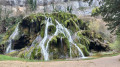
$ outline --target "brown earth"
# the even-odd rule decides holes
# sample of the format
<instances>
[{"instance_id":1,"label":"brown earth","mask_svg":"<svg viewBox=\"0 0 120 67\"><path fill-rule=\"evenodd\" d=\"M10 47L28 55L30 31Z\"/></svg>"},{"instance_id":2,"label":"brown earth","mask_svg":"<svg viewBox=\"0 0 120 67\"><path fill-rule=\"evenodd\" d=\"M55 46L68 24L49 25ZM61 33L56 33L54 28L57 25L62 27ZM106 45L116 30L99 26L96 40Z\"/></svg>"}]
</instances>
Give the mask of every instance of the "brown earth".
<instances>
[{"instance_id":1,"label":"brown earth","mask_svg":"<svg viewBox=\"0 0 120 67\"><path fill-rule=\"evenodd\" d=\"M16 61L0 61L0 67L120 67L120 54L119 56L109 57L105 57L97 59L91 60L81 60L67 61L56 61L42 62L30 62Z\"/></svg>"}]
</instances>

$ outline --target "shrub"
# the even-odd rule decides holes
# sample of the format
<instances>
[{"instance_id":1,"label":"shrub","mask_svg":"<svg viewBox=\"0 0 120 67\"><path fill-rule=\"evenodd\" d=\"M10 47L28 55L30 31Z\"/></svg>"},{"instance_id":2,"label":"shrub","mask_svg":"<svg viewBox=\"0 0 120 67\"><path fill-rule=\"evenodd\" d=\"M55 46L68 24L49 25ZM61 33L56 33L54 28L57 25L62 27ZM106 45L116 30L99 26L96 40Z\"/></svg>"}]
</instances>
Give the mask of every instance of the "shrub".
<instances>
[{"instance_id":1,"label":"shrub","mask_svg":"<svg viewBox=\"0 0 120 67\"><path fill-rule=\"evenodd\" d=\"M92 16L95 16L99 15L99 11L100 11L98 7L97 7L93 9L92 12Z\"/></svg>"},{"instance_id":2,"label":"shrub","mask_svg":"<svg viewBox=\"0 0 120 67\"><path fill-rule=\"evenodd\" d=\"M118 36L117 37L115 42L111 44L110 45L111 49L115 50L116 51L120 51L120 33L116 35Z\"/></svg>"}]
</instances>

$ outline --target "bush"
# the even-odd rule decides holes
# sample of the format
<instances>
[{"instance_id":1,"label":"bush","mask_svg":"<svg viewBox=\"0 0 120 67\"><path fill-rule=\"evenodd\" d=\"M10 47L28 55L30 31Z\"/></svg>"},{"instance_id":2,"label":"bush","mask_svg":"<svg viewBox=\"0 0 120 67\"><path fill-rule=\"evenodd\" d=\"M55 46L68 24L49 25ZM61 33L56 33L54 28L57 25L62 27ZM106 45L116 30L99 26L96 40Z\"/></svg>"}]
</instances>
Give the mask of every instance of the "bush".
<instances>
[{"instance_id":1,"label":"bush","mask_svg":"<svg viewBox=\"0 0 120 67\"><path fill-rule=\"evenodd\" d=\"M98 16L99 15L99 11L100 11L98 7L97 7L93 9L92 12L92 16Z\"/></svg>"},{"instance_id":2,"label":"bush","mask_svg":"<svg viewBox=\"0 0 120 67\"><path fill-rule=\"evenodd\" d=\"M116 51L120 51L120 33L116 35L118 36L117 37L115 42L111 44L110 45L111 49L115 50Z\"/></svg>"}]
</instances>

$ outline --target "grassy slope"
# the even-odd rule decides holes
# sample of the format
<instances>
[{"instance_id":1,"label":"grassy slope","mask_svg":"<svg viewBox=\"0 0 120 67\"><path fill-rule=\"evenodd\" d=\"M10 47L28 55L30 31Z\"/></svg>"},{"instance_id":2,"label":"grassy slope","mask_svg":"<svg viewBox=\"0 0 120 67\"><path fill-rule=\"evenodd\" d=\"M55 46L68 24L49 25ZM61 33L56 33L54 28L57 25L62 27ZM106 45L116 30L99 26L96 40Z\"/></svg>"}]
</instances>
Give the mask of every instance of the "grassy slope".
<instances>
[{"instance_id":1,"label":"grassy slope","mask_svg":"<svg viewBox=\"0 0 120 67\"><path fill-rule=\"evenodd\" d=\"M0 55L0 61L24 61L35 62L39 62L44 60L31 60L20 58L7 56L5 55Z\"/></svg>"},{"instance_id":2,"label":"grassy slope","mask_svg":"<svg viewBox=\"0 0 120 67\"><path fill-rule=\"evenodd\" d=\"M11 56L0 55L0 61L7 60L23 60L19 58L9 57Z\"/></svg>"}]
</instances>

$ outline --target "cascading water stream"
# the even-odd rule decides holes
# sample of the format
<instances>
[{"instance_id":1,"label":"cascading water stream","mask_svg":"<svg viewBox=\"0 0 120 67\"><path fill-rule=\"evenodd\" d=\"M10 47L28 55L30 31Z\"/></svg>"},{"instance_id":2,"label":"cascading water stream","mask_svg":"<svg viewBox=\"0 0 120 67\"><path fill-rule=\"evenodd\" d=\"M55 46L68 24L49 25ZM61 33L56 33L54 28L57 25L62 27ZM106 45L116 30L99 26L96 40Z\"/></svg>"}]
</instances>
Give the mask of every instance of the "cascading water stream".
<instances>
[{"instance_id":1,"label":"cascading water stream","mask_svg":"<svg viewBox=\"0 0 120 67\"><path fill-rule=\"evenodd\" d=\"M49 60L49 55L45 47L45 44L48 37L48 27L53 24L50 22L51 20L49 17L46 21L45 32L43 40L40 42L38 46L40 46L42 51L42 53L44 57L45 60Z\"/></svg>"},{"instance_id":2,"label":"cascading water stream","mask_svg":"<svg viewBox=\"0 0 120 67\"><path fill-rule=\"evenodd\" d=\"M12 44L12 40L16 39L15 38L19 33L19 22L18 24L11 36L9 38L8 42L9 42L8 46L6 50L6 53L10 53L12 49L11 50Z\"/></svg>"},{"instance_id":3,"label":"cascading water stream","mask_svg":"<svg viewBox=\"0 0 120 67\"><path fill-rule=\"evenodd\" d=\"M49 43L54 36L58 35L58 33L63 33L65 36L64 31L64 27L60 24L57 23L56 30L53 36L51 36L47 43L46 49L48 52Z\"/></svg>"},{"instance_id":4,"label":"cascading water stream","mask_svg":"<svg viewBox=\"0 0 120 67\"><path fill-rule=\"evenodd\" d=\"M79 51L79 55L81 55L83 59L85 57L83 53L79 47L78 48L77 44L74 43L70 34L70 33L66 27L65 30L68 36L69 42L73 44L74 46L75 44L75 46L78 50Z\"/></svg>"}]
</instances>

